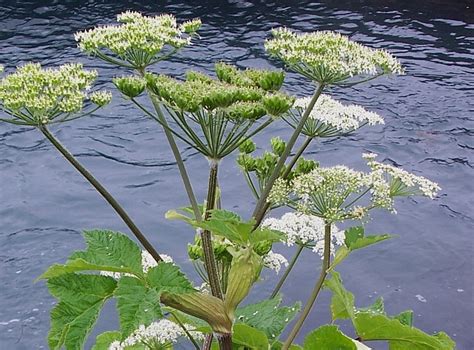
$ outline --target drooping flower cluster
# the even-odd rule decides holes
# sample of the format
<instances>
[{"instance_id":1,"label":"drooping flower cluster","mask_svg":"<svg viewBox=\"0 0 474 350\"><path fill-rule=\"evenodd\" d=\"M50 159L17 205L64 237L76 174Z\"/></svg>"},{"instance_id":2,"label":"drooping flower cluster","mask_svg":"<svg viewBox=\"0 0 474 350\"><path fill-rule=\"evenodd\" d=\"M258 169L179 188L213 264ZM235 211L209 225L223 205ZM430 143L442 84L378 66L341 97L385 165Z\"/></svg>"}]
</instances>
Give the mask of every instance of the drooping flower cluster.
<instances>
[{"instance_id":1,"label":"drooping flower cluster","mask_svg":"<svg viewBox=\"0 0 474 350\"><path fill-rule=\"evenodd\" d=\"M75 38L81 50L110 62L125 65L129 65L135 68L141 69L166 57L170 54L161 52L167 45L172 52L190 44L191 38L201 26L201 21L197 19L178 25L175 17L167 14L152 17L144 16L140 13L128 11L118 15L117 19L120 25L107 25L76 33Z\"/></svg>"},{"instance_id":2,"label":"drooping flower cluster","mask_svg":"<svg viewBox=\"0 0 474 350\"><path fill-rule=\"evenodd\" d=\"M184 330L177 324L166 319L151 323L148 327L142 325L123 341L115 341L110 344L108 350L124 350L135 345L143 345L147 344L147 348L161 348L175 343L180 337L185 336ZM193 338L201 340L203 339L203 334L193 330L193 327L189 325L183 325L193 337Z\"/></svg>"},{"instance_id":3,"label":"drooping flower cluster","mask_svg":"<svg viewBox=\"0 0 474 350\"><path fill-rule=\"evenodd\" d=\"M373 159L374 155L365 155L368 160L368 164L371 169L368 173L357 171L341 165L327 168L319 167L307 174L300 175L289 181L281 179L277 180L269 198L271 202L292 204L301 212L317 216L332 222L349 219L361 219L373 208L383 208L394 212L394 198L398 196L421 195L434 198L439 189L438 185L423 177L417 176L395 167L377 162Z\"/></svg>"},{"instance_id":4,"label":"drooping flower cluster","mask_svg":"<svg viewBox=\"0 0 474 350\"><path fill-rule=\"evenodd\" d=\"M147 273L150 269L154 267L158 264L156 261L148 251L144 250L143 250L141 254L142 262L141 262L144 274L145 273ZM106 276L112 277L116 279L119 279L124 276L133 277L135 277L133 275L125 273L125 274L118 272L105 271L101 271L100 274ZM169 256L165 254L160 254L160 256L163 260L163 262L168 263L173 263L173 259Z\"/></svg>"},{"instance_id":5,"label":"drooping flower cluster","mask_svg":"<svg viewBox=\"0 0 474 350\"><path fill-rule=\"evenodd\" d=\"M270 251L265 255L263 257L263 264L268 268L273 270L278 274L283 266L286 267L288 266L288 262L286 258L283 255Z\"/></svg>"},{"instance_id":6,"label":"drooping flower cluster","mask_svg":"<svg viewBox=\"0 0 474 350\"><path fill-rule=\"evenodd\" d=\"M289 212L284 214L281 218L268 218L263 221L262 226L282 232L286 234L286 243L289 247L295 244L311 247L315 253L323 257L324 249L325 224L324 220L319 217L296 212ZM335 253L335 247L344 244L344 232L339 230L333 223L331 226L331 252Z\"/></svg>"},{"instance_id":7,"label":"drooping flower cluster","mask_svg":"<svg viewBox=\"0 0 474 350\"><path fill-rule=\"evenodd\" d=\"M55 69L43 69L40 64L30 63L20 67L13 73L0 80L0 104L11 119L2 119L12 123L35 126L57 120L67 120L83 109L84 101L88 98L95 104L101 107L110 102L111 94L105 91L95 92L88 96L88 91L97 76L96 71L84 70L82 64L67 64Z\"/></svg>"},{"instance_id":8,"label":"drooping flower cluster","mask_svg":"<svg viewBox=\"0 0 474 350\"><path fill-rule=\"evenodd\" d=\"M328 95L320 95L311 112L303 128L302 133L309 137L332 137L337 136L351 132L365 125L371 125L384 124L383 118L376 113L368 111L362 107L354 104L346 105L339 102ZM310 103L311 98L305 97L296 100L293 106L293 110L289 115L284 117L286 121L295 128Z\"/></svg>"},{"instance_id":9,"label":"drooping flower cluster","mask_svg":"<svg viewBox=\"0 0 474 350\"><path fill-rule=\"evenodd\" d=\"M387 52L379 49L373 49L352 41L347 37L335 32L322 31L300 34L295 33L285 27L272 30L273 38L266 41L265 48L271 55L280 59L293 70L313 80L323 84L332 84L339 83L356 76L376 76L380 74L403 74L403 69L397 59Z\"/></svg>"}]
</instances>

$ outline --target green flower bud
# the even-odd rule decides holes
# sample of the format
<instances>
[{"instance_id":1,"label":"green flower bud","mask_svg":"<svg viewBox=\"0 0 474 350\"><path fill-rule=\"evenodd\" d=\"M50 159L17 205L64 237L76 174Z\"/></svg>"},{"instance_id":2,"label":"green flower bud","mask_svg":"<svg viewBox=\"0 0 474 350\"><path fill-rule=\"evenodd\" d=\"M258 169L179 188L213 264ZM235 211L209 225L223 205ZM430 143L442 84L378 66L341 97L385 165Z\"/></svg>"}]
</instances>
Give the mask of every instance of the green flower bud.
<instances>
[{"instance_id":1,"label":"green flower bud","mask_svg":"<svg viewBox=\"0 0 474 350\"><path fill-rule=\"evenodd\" d=\"M247 87L240 87L236 92L236 98L241 101L259 101L262 99L263 95L261 90L255 88Z\"/></svg>"},{"instance_id":2,"label":"green flower bud","mask_svg":"<svg viewBox=\"0 0 474 350\"><path fill-rule=\"evenodd\" d=\"M190 21L187 21L181 24L180 29L184 32L188 34L193 34L199 30L202 24L201 20L199 19L194 19Z\"/></svg>"},{"instance_id":3,"label":"green flower bud","mask_svg":"<svg viewBox=\"0 0 474 350\"><path fill-rule=\"evenodd\" d=\"M243 153L249 154L254 152L256 148L256 146L254 142L250 139L246 139L246 140L242 142L239 146L239 150L242 154Z\"/></svg>"},{"instance_id":4,"label":"green flower bud","mask_svg":"<svg viewBox=\"0 0 474 350\"><path fill-rule=\"evenodd\" d=\"M188 244L188 255L191 260L201 260L203 257L203 253L202 246L199 244Z\"/></svg>"},{"instance_id":5,"label":"green flower bud","mask_svg":"<svg viewBox=\"0 0 474 350\"><path fill-rule=\"evenodd\" d=\"M302 174L306 174L310 172L319 166L319 163L313 160L309 160L302 158L300 158L297 163L295 169L295 173L299 175Z\"/></svg>"},{"instance_id":6,"label":"green flower bud","mask_svg":"<svg viewBox=\"0 0 474 350\"><path fill-rule=\"evenodd\" d=\"M294 102L294 98L288 96L280 93L275 93L277 94L268 95L263 98L262 102L268 113L268 114L276 117L281 115L287 112L292 106Z\"/></svg>"},{"instance_id":7,"label":"green flower bud","mask_svg":"<svg viewBox=\"0 0 474 350\"><path fill-rule=\"evenodd\" d=\"M235 93L232 89L221 87L213 89L206 94L203 98L202 103L204 107L210 110L217 108L223 108L227 107L232 104L235 100Z\"/></svg>"},{"instance_id":8,"label":"green flower bud","mask_svg":"<svg viewBox=\"0 0 474 350\"><path fill-rule=\"evenodd\" d=\"M271 139L271 145L273 152L279 156L281 156L285 150L286 146L286 144L282 139L278 137L275 137Z\"/></svg>"},{"instance_id":9,"label":"green flower bud","mask_svg":"<svg viewBox=\"0 0 474 350\"><path fill-rule=\"evenodd\" d=\"M257 86L264 90L269 91L278 91L281 87L283 83L285 75L283 71L256 70L251 69L246 72L249 77L254 81Z\"/></svg>"},{"instance_id":10,"label":"green flower bud","mask_svg":"<svg viewBox=\"0 0 474 350\"><path fill-rule=\"evenodd\" d=\"M215 69L217 76L220 81L239 86L245 87L250 87L255 86L254 82L242 72L236 69L236 67L222 62L220 62L215 65Z\"/></svg>"},{"instance_id":11,"label":"green flower bud","mask_svg":"<svg viewBox=\"0 0 474 350\"><path fill-rule=\"evenodd\" d=\"M262 107L260 103L246 102L236 102L230 106L226 109L227 113L231 119L237 120L248 119L253 120L258 119L266 114L265 108Z\"/></svg>"},{"instance_id":12,"label":"green flower bud","mask_svg":"<svg viewBox=\"0 0 474 350\"><path fill-rule=\"evenodd\" d=\"M112 98L112 94L110 92L106 91L98 91L91 94L90 93L89 99L95 104L100 107L102 107L110 103Z\"/></svg>"},{"instance_id":13,"label":"green flower bud","mask_svg":"<svg viewBox=\"0 0 474 350\"><path fill-rule=\"evenodd\" d=\"M134 98L140 95L144 90L146 86L146 81L139 77L133 76L128 76L126 77L114 78L113 81L114 84L121 93L130 98Z\"/></svg>"},{"instance_id":14,"label":"green flower bud","mask_svg":"<svg viewBox=\"0 0 474 350\"><path fill-rule=\"evenodd\" d=\"M205 83L213 84L214 82L214 80L210 77L207 75L203 73L191 70L186 72L186 80L189 81L197 81Z\"/></svg>"},{"instance_id":15,"label":"green flower bud","mask_svg":"<svg viewBox=\"0 0 474 350\"><path fill-rule=\"evenodd\" d=\"M237 161L238 164L244 171L251 172L256 170L256 161L253 157L248 154L244 153L238 154Z\"/></svg>"},{"instance_id":16,"label":"green flower bud","mask_svg":"<svg viewBox=\"0 0 474 350\"><path fill-rule=\"evenodd\" d=\"M272 246L272 242L270 241L260 241L253 246L254 251L260 256L264 256L265 255L271 250Z\"/></svg>"}]
</instances>

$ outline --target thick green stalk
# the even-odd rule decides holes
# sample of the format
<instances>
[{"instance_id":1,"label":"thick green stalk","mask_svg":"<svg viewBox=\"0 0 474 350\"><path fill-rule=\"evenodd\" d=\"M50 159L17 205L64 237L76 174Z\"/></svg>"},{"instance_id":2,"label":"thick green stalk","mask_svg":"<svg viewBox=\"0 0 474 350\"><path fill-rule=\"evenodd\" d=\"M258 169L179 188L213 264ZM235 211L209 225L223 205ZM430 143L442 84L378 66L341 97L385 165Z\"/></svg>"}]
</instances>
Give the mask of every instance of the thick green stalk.
<instances>
[{"instance_id":1,"label":"thick green stalk","mask_svg":"<svg viewBox=\"0 0 474 350\"><path fill-rule=\"evenodd\" d=\"M314 94L300 121L287 144L286 147L270 177L258 201L252 216L256 219L256 228L263 219L268 207L266 207L267 199L274 184L280 175L281 171L285 164L285 163L303 128L305 123L309 116L317 100L324 89L324 85L320 84Z\"/></svg>"},{"instance_id":2,"label":"thick green stalk","mask_svg":"<svg viewBox=\"0 0 474 350\"><path fill-rule=\"evenodd\" d=\"M216 261L212 244L211 232L207 230L203 230L201 234L202 244L204 255L204 260L211 289L212 295L217 297L223 299L222 291L220 285ZM218 167L218 160L210 160L210 167L209 178L208 191L205 215L205 221L210 217L210 211L214 208L216 200Z\"/></svg>"},{"instance_id":3,"label":"thick green stalk","mask_svg":"<svg viewBox=\"0 0 474 350\"><path fill-rule=\"evenodd\" d=\"M296 252L281 278L271 294L270 299L273 299L278 293L295 264L300 255L304 248L304 245L299 245Z\"/></svg>"},{"instance_id":4,"label":"thick green stalk","mask_svg":"<svg viewBox=\"0 0 474 350\"><path fill-rule=\"evenodd\" d=\"M158 253L140 230L121 206L116 200L86 168L56 139L50 132L46 126L43 125L38 127L43 134L64 157L69 161L71 165L83 175L88 181L103 197L112 207L122 219L142 245L153 257L158 262L162 261L162 259Z\"/></svg>"},{"instance_id":5,"label":"thick green stalk","mask_svg":"<svg viewBox=\"0 0 474 350\"><path fill-rule=\"evenodd\" d=\"M282 177L287 178L293 168L294 167L298 160L309 145L311 142L313 138L309 137L307 137L303 144L301 146L291 160L285 172Z\"/></svg>"},{"instance_id":6,"label":"thick green stalk","mask_svg":"<svg viewBox=\"0 0 474 350\"><path fill-rule=\"evenodd\" d=\"M294 340L298 334L304 322L309 314L320 291L321 290L329 269L330 267L331 241L331 223L326 223L325 227L324 246L323 261L320 276L315 285L311 294L306 303L301 315L293 327L290 333L283 346L282 345L282 350L288 350Z\"/></svg>"}]
</instances>

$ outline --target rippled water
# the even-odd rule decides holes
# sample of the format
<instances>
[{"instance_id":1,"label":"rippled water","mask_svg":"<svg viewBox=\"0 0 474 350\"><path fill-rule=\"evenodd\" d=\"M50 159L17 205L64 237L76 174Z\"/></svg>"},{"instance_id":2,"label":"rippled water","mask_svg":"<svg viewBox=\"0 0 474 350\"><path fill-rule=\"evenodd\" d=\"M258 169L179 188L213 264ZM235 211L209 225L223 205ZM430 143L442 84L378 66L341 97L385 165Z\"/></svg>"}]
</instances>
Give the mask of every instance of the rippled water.
<instances>
[{"instance_id":1,"label":"rippled water","mask_svg":"<svg viewBox=\"0 0 474 350\"><path fill-rule=\"evenodd\" d=\"M346 90L333 89L332 93L342 100L361 104L386 116L385 127L366 129L348 138L313 145L309 151L324 164L342 163L361 168L363 163L359 155L366 151L378 152L386 161L436 180L444 188L435 202L417 198L399 201L398 216L380 212L369 225L369 231L397 233L399 238L353 255L340 269L348 288L354 292L361 306L383 295L388 313L397 313L407 308L415 310L415 324L429 333L443 329L458 342L459 349L473 349L473 226L474 44L474 12L468 1L376 1L356 2L256 1L162 2L152 5L129 1L0 1L0 62L8 68L32 60L51 65L78 60L101 71L100 84L110 85L110 78L121 73L79 53L73 40L73 33L84 28L110 22L121 10L132 9L149 13L172 12L182 20L200 16L204 23L201 40L171 61L157 66L156 71L178 75L191 67L209 70L215 60L224 60L243 66L271 67L279 64L268 59L263 48L263 41L271 27L285 25L301 30L337 30L373 47L383 47L400 57L407 69L406 77L384 78ZM63 261L74 249L82 248L81 229L98 227L127 231L113 211L40 136L37 131L1 124L0 129L0 349L45 349L52 300L42 282L33 285L33 280L53 262ZM170 252L191 274L193 269L186 261L185 241L191 241L194 234L179 224L167 222L163 217L166 210L187 203L170 152L159 128L117 96L112 106L97 115L55 128L54 132L109 188L130 212L160 251ZM220 179L225 192L224 205L245 215L249 214L253 201L235 164L229 159L224 164ZM298 300L309 294L319 261L309 252L285 289L286 302ZM184 153L199 199L205 196L206 161L200 156L186 149ZM316 310L306 326L306 331L328 320L328 293L323 293ZM286 88L293 93L308 94L312 91L307 81L289 73ZM117 322L113 307L109 306L99 320L98 331L116 328ZM261 145L272 135L289 136L289 130L282 124L275 124L260 137ZM255 293L270 293L268 283L259 285ZM266 274L264 279L274 279L274 275Z\"/></svg>"}]
</instances>

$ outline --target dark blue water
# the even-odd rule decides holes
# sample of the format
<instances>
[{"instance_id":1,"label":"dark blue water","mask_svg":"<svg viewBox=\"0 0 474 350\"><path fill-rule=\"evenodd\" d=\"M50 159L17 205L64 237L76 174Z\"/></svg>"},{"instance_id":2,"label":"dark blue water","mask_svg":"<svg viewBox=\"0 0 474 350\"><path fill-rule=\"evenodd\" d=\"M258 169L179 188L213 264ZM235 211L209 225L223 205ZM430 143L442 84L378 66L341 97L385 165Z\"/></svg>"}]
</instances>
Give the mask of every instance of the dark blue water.
<instances>
[{"instance_id":1,"label":"dark blue water","mask_svg":"<svg viewBox=\"0 0 474 350\"><path fill-rule=\"evenodd\" d=\"M407 69L407 76L381 79L349 89L331 91L335 96L345 101L361 104L385 116L385 127L366 129L348 138L315 144L310 149L311 156L327 165L342 163L362 169L361 153L367 151L379 153L386 160L439 182L443 189L438 199L432 201L416 198L399 201L398 214L378 213L368 227L372 233L396 233L400 237L353 255L340 269L347 287L355 293L359 305L363 306L383 295L388 313L397 313L408 308L415 310L417 326L428 332L444 330L457 341L459 349L474 350L473 261L474 69L474 5L467 1L370 1L364 2L246 1L159 1L142 3L129 1L0 1L0 62L9 68L31 60L50 65L77 60L100 70L100 85L110 86L111 77L122 73L78 52L72 33L94 25L108 23L121 11L131 9L148 13L171 12L182 20L200 16L203 21L202 39L171 61L155 67L157 71L177 75L192 67L210 71L215 60L224 60L243 66L271 67L279 63L268 60L262 43L271 27L285 25L301 30L337 30L373 47L384 47L399 57ZM53 262L63 261L72 251L83 247L81 229L98 227L127 231L117 216L90 187L42 138L37 131L1 124L0 133L0 349L45 349L51 307L54 303L42 282L34 284L33 280ZM56 134L126 207L159 250L171 255L192 275L193 269L186 260L186 241L193 240L193 233L181 224L165 221L164 212L187 203L173 160L160 128L116 95L113 104L97 115L54 128ZM232 158L224 161L220 180L224 190L224 206L248 216L253 206L252 198ZM302 299L308 295L320 261L308 252L285 288L285 302ZM185 159L200 199L205 197L206 160L183 147ZM306 331L328 321L328 293L323 293L306 327ZM311 93L310 83L290 73L285 87L288 91L302 95ZM290 130L282 123L277 123L263 133L257 141L262 145L271 136L288 137ZM113 306L108 306L99 321L98 331L117 328ZM272 283L260 283L252 295L269 293ZM274 275L267 273L263 278L274 281Z\"/></svg>"}]
</instances>

